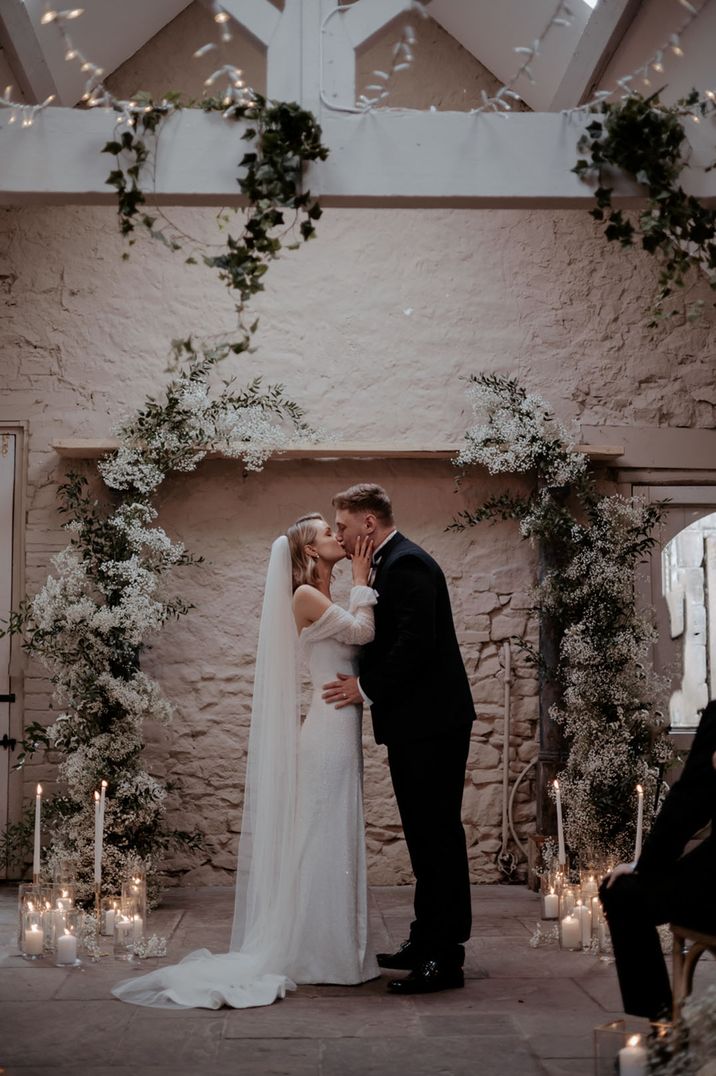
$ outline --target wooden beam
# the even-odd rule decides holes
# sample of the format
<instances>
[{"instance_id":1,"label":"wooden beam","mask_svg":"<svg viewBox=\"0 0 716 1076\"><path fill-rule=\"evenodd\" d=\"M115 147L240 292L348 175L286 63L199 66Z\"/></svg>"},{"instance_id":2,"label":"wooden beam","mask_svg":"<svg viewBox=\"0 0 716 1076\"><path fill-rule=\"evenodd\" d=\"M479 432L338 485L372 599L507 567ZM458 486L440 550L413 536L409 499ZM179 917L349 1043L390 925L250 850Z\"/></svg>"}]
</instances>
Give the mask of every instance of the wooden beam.
<instances>
[{"instance_id":1,"label":"wooden beam","mask_svg":"<svg viewBox=\"0 0 716 1076\"><path fill-rule=\"evenodd\" d=\"M453 460L463 446L459 443L451 443L428 445L403 444L384 445L373 443L349 442L329 444L309 444L276 452L272 458L279 460L300 459L420 459ZM60 457L68 459L97 459L116 449L119 442L115 439L93 439L71 438L52 442L52 448ZM621 446L579 445L578 449L595 461L617 460L624 451ZM218 452L209 452L208 458L218 459L229 458Z\"/></svg>"},{"instance_id":2,"label":"wooden beam","mask_svg":"<svg viewBox=\"0 0 716 1076\"><path fill-rule=\"evenodd\" d=\"M2 0L0 7L0 46L6 54L6 58L17 80L17 84L27 103L39 103L45 100L48 96L57 94L57 88L49 68L25 3L20 0Z\"/></svg>"},{"instance_id":3,"label":"wooden beam","mask_svg":"<svg viewBox=\"0 0 716 1076\"><path fill-rule=\"evenodd\" d=\"M644 0L600 0L590 17L582 34L577 43L572 57L550 103L550 111L573 107L588 99L598 86L598 82L642 6Z\"/></svg>"},{"instance_id":4,"label":"wooden beam","mask_svg":"<svg viewBox=\"0 0 716 1076\"><path fill-rule=\"evenodd\" d=\"M384 27L403 12L410 8L409 0L361 0L345 9L345 14L340 16L344 24L354 50L368 45L372 39L382 31Z\"/></svg>"},{"instance_id":5,"label":"wooden beam","mask_svg":"<svg viewBox=\"0 0 716 1076\"><path fill-rule=\"evenodd\" d=\"M268 46L275 32L281 18L281 12L267 0L221 0L221 7L233 16L242 27L262 45Z\"/></svg>"}]
</instances>

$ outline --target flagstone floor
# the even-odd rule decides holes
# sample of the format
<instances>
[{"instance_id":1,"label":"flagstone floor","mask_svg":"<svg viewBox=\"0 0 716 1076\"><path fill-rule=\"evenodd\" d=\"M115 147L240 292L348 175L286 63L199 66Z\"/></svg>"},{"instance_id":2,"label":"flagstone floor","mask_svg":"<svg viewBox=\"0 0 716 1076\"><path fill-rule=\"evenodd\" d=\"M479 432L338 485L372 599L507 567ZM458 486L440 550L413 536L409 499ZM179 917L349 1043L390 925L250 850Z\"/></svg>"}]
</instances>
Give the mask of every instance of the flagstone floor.
<instances>
[{"instance_id":1,"label":"flagstone floor","mask_svg":"<svg viewBox=\"0 0 716 1076\"><path fill-rule=\"evenodd\" d=\"M271 1007L247 1010L155 1011L124 1004L110 997L111 984L134 973L136 967L110 957L69 971L40 963L29 965L16 953L16 889L0 885L0 1072L9 1076L285 1076L565 1076L592 1074L592 1028L621 1014L614 967L587 954L563 953L554 948L531 949L528 943L539 914L539 899L524 887L476 886L473 890L474 928L467 955L465 988L415 999L385 995L388 974L361 987L304 986ZM151 916L150 931L169 936L169 962L202 945L220 951L226 946L233 907L233 889L211 888L168 890L163 905ZM411 916L410 888L372 888L372 913L378 947L391 948L404 939ZM716 962L705 956L697 976L697 990L716 980ZM152 960L136 968L137 974L156 965Z\"/></svg>"}]
</instances>

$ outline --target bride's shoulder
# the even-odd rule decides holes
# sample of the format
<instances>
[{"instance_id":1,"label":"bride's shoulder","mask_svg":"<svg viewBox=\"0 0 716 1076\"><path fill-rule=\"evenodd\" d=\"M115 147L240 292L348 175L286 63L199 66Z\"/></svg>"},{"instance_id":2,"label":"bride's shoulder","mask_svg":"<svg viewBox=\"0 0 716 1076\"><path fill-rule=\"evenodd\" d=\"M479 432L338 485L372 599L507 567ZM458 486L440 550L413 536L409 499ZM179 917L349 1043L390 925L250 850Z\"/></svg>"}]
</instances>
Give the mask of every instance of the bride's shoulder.
<instances>
[{"instance_id":1,"label":"bride's shoulder","mask_svg":"<svg viewBox=\"0 0 716 1076\"><path fill-rule=\"evenodd\" d=\"M295 591L293 595L293 608L295 613L299 613L309 620L316 620L332 603L328 598L314 587L309 584L301 584Z\"/></svg>"}]
</instances>

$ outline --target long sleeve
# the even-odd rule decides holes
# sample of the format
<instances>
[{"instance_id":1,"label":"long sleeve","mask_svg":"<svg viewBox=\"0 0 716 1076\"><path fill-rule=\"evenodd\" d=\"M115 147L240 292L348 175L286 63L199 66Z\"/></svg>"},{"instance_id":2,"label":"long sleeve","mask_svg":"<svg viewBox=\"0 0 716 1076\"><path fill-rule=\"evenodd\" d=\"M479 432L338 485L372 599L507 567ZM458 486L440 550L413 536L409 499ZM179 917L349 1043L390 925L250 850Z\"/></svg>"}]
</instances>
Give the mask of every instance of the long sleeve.
<instances>
[{"instance_id":1,"label":"long sleeve","mask_svg":"<svg viewBox=\"0 0 716 1076\"><path fill-rule=\"evenodd\" d=\"M639 874L656 874L674 863L682 854L687 843L713 816L716 803L716 773L713 766L712 756L716 747L716 703L709 703L702 718L681 776L674 784L668 794L645 842L637 866Z\"/></svg>"},{"instance_id":2,"label":"long sleeve","mask_svg":"<svg viewBox=\"0 0 716 1076\"><path fill-rule=\"evenodd\" d=\"M365 645L373 640L375 632L373 607L377 601L376 593L372 588L365 586L354 586L351 591L349 609L346 610L335 604L329 606L319 620L305 629L303 634L309 633L312 642L335 637L341 642L353 645Z\"/></svg>"},{"instance_id":3,"label":"long sleeve","mask_svg":"<svg viewBox=\"0 0 716 1076\"><path fill-rule=\"evenodd\" d=\"M435 647L436 631L436 588L429 572L417 558L405 557L392 570L390 585L394 592L391 596L396 613L396 628L390 648L381 659L367 670L361 670L360 680L363 691L376 704L390 703L391 696L403 686L421 683Z\"/></svg>"}]
</instances>

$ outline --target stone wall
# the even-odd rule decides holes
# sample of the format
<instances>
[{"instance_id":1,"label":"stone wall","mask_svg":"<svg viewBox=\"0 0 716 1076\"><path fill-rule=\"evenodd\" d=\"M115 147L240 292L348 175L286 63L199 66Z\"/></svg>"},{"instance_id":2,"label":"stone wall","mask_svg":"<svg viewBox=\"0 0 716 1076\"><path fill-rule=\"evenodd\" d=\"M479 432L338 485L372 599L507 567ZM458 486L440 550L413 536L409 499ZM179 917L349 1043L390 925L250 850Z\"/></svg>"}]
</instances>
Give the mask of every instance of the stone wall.
<instances>
[{"instance_id":1,"label":"stone wall","mask_svg":"<svg viewBox=\"0 0 716 1076\"><path fill-rule=\"evenodd\" d=\"M279 380L334 440L434 443L459 439L469 421L461 378L482 370L514 374L552 401L562 416L592 425L714 426L716 408L712 364L714 329L675 324L648 331L643 311L657 279L650 257L607 247L586 212L330 210L320 222L319 239L273 266L255 308L261 316L257 355L234 363L232 373ZM452 466L430 460L387 463L272 463L261 475L242 478L240 466L227 462L206 463L193 475L171 479L160 493L161 523L207 559L204 569L183 570L182 591L197 607L189 619L166 628L145 661L178 708L172 730L149 729L148 764L173 782L170 821L206 831L208 853L198 859L175 858L167 865L173 879L191 884L230 880L239 823L253 660L266 556L271 539L299 514L315 508L329 513L331 493L355 480L376 479L393 492L400 527L434 554L445 568L478 711L464 806L474 880L496 881L502 818L502 644L511 635L537 630L528 615L535 557L510 523L457 535L444 530L457 511L502 485L478 473L456 493ZM112 208L40 207L0 210L0 420L30 420L26 583L31 593L46 579L50 553L65 543L55 512L55 485L65 472L50 443L62 437L107 435L113 423L161 384L171 337L217 333L232 326L231 299L210 273L148 241L138 242L125 263ZM410 875L382 749L375 749L366 723L366 792L370 878L377 883L408 881ZM112 77L121 92L178 88L189 50L207 39L201 9L193 6ZM463 107L465 96L491 77L440 29L429 23L418 29L430 44L429 79L416 68L398 103ZM516 656L510 765L512 781L534 756L537 703L535 674ZM51 720L49 687L39 668L26 669L26 720ZM166 212L186 232L219 240L215 211L181 209ZM528 776L517 797L515 818L522 835L534 828L534 791ZM26 768L26 791L52 771L39 760ZM346 595L348 573L343 568L336 596ZM261 56L244 63L260 77Z\"/></svg>"}]
</instances>

